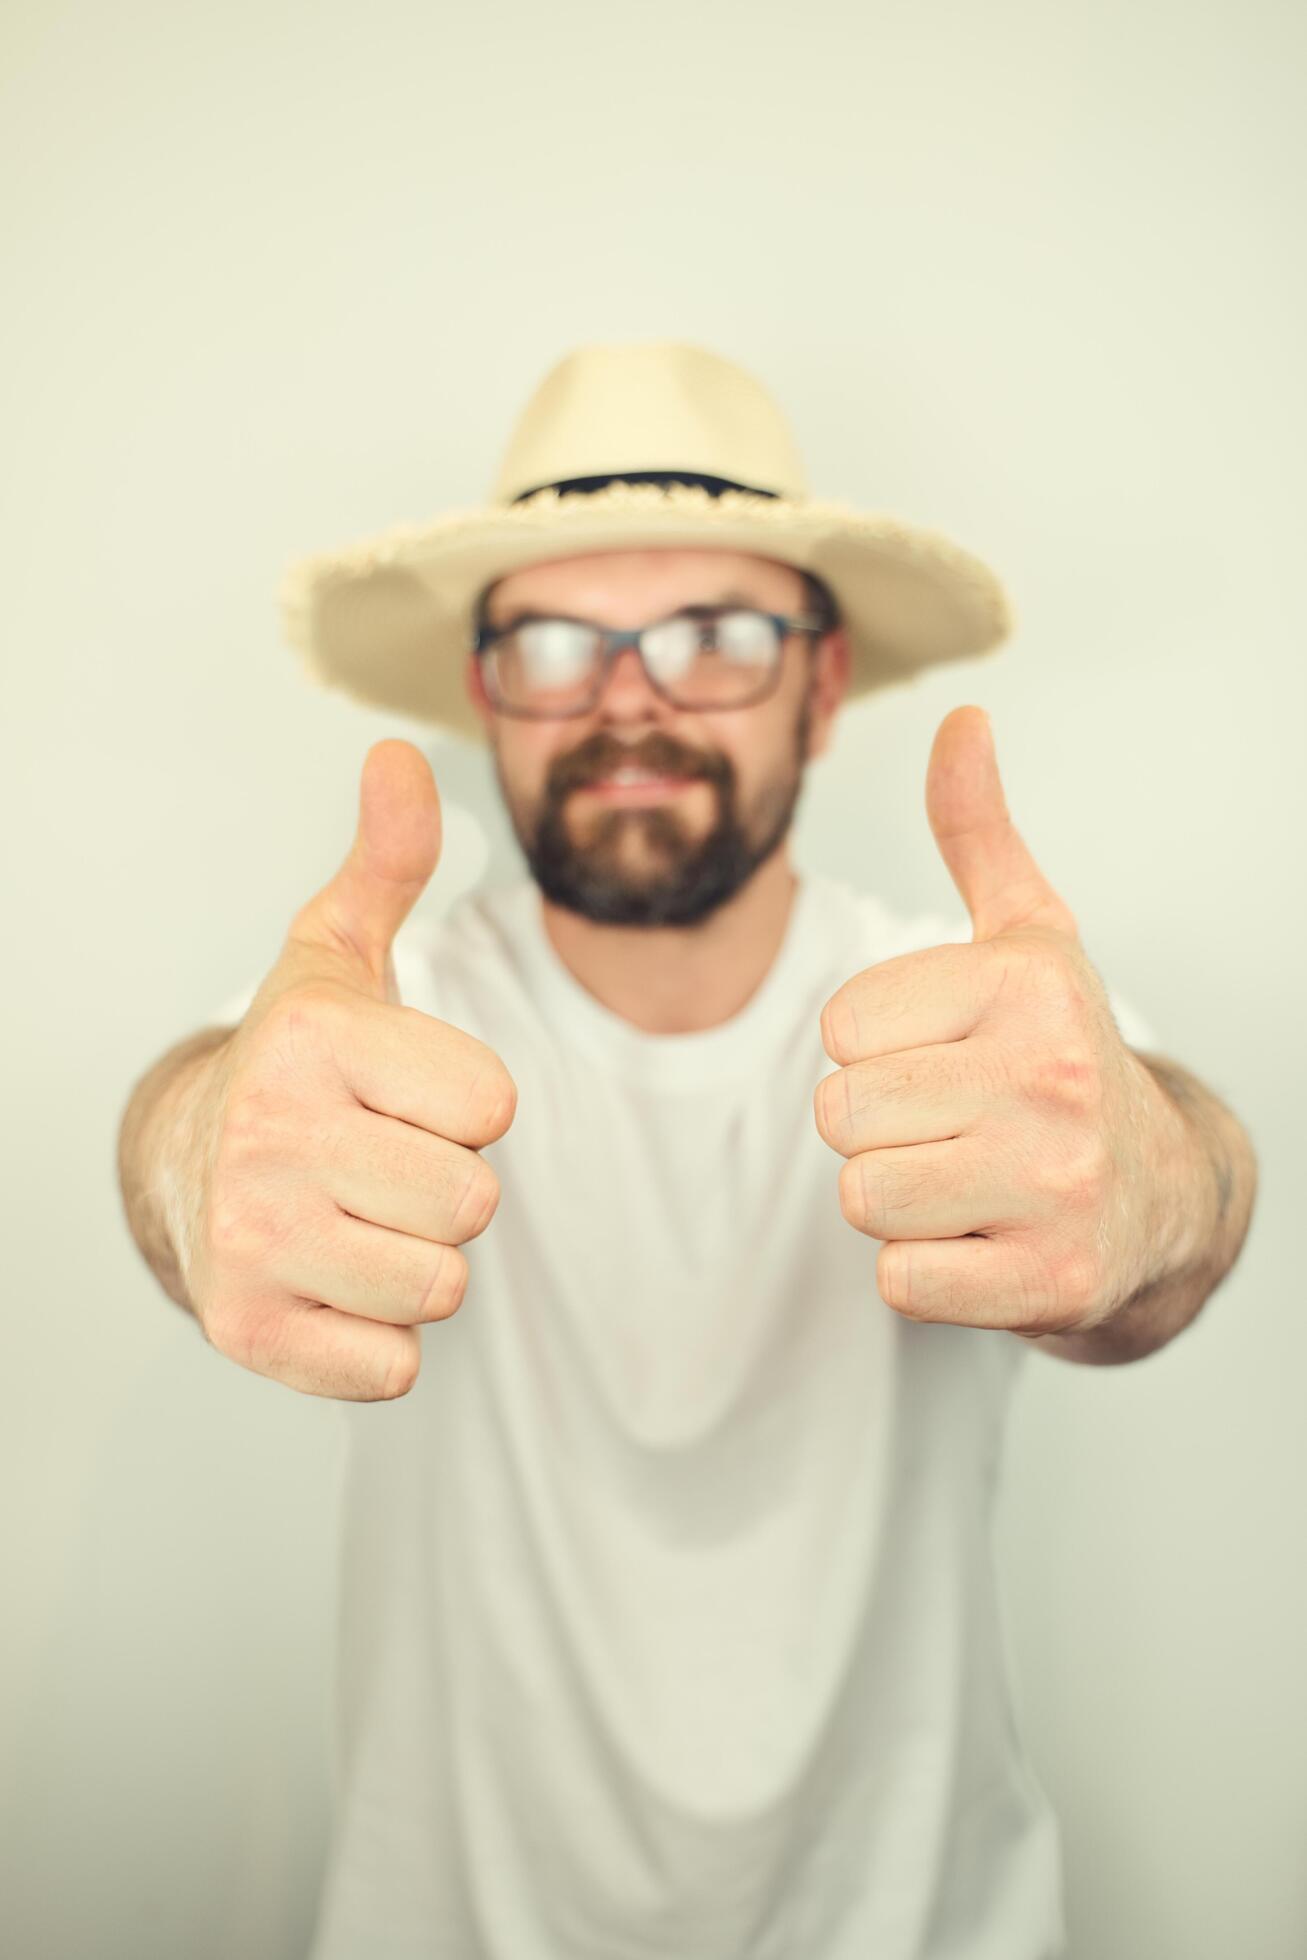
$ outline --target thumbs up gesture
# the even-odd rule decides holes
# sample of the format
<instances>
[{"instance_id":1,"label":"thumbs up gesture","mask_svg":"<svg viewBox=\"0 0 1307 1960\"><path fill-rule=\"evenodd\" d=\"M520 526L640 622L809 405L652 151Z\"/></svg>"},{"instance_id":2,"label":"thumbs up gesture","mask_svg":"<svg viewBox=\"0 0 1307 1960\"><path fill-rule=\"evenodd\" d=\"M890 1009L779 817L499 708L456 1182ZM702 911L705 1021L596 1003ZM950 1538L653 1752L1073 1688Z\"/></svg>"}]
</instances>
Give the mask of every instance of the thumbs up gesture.
<instances>
[{"instance_id":1,"label":"thumbs up gesture","mask_svg":"<svg viewBox=\"0 0 1307 1960\"><path fill-rule=\"evenodd\" d=\"M413 744L391 738L373 745L363 762L357 834L341 869L295 914L281 953L228 1044L214 1053L178 1119L168 1163L175 1188L187 1195L184 1278L206 1339L237 1363L307 1393L357 1400L389 1399L410 1389L420 1368L419 1324L445 1318L461 1304L469 1269L458 1246L482 1232L498 1204L498 1178L477 1150L505 1133L515 1112L516 1088L500 1057L470 1034L399 1002L391 943L438 865L441 842L440 804L430 766Z\"/></svg>"},{"instance_id":2,"label":"thumbs up gesture","mask_svg":"<svg viewBox=\"0 0 1307 1960\"><path fill-rule=\"evenodd\" d=\"M819 1133L846 1161L839 1174L840 1211L852 1226L883 1242L876 1261L876 1284L885 1303L909 1319L1013 1330L1029 1337L1086 1331L1101 1324L1151 1281L1160 1254L1165 1210L1155 1167L1175 1152L1179 1111L1118 1033L1105 987L1080 946L1075 919L1038 867L1009 818L987 715L969 705L949 712L936 734L927 771L926 803L931 832L972 920L973 939L891 958L854 975L826 1003L821 1018L822 1045L839 1068L817 1085L813 1104Z\"/></svg>"}]
</instances>

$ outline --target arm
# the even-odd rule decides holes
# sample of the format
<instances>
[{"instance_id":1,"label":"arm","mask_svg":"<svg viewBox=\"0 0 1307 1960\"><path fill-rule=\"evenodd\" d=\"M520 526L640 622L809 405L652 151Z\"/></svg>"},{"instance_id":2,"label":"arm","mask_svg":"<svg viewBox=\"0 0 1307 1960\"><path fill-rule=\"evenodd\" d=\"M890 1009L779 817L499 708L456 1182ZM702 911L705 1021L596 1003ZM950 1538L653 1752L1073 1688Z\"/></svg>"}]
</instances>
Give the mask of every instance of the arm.
<instances>
[{"instance_id":1,"label":"arm","mask_svg":"<svg viewBox=\"0 0 1307 1960\"><path fill-rule=\"evenodd\" d=\"M1162 1271L1100 1326L1076 1335L1047 1335L1039 1339L1041 1349L1067 1360L1101 1366L1132 1361L1158 1350L1189 1324L1234 1264L1248 1232L1258 1181L1258 1167L1250 1137L1229 1108L1191 1073L1169 1059L1131 1050L1161 1089L1176 1116L1161 1172L1166 1214L1159 1224L1157 1243L1167 1248Z\"/></svg>"},{"instance_id":2,"label":"arm","mask_svg":"<svg viewBox=\"0 0 1307 1960\"><path fill-rule=\"evenodd\" d=\"M174 1202L168 1143L195 1108L195 1091L212 1056L221 1051L235 1029L215 1026L204 1029L180 1042L154 1063L133 1089L120 1126L117 1153L118 1178L128 1226L139 1251L170 1298L190 1313L195 1311L183 1281L178 1242L180 1214Z\"/></svg>"}]
</instances>

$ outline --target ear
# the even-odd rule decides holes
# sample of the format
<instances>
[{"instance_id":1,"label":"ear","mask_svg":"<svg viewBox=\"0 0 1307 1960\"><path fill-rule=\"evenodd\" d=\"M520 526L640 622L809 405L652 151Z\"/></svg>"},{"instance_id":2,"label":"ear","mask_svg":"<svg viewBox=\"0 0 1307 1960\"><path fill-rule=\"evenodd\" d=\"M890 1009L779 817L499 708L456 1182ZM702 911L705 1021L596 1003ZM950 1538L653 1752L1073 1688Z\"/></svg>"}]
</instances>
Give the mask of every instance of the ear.
<instances>
[{"instance_id":1,"label":"ear","mask_svg":"<svg viewBox=\"0 0 1307 1960\"><path fill-rule=\"evenodd\" d=\"M847 631L843 626L830 630L817 644L812 655L811 710L808 758L812 759L825 752L829 745L835 718L848 687L851 668L851 653Z\"/></svg>"}]
</instances>

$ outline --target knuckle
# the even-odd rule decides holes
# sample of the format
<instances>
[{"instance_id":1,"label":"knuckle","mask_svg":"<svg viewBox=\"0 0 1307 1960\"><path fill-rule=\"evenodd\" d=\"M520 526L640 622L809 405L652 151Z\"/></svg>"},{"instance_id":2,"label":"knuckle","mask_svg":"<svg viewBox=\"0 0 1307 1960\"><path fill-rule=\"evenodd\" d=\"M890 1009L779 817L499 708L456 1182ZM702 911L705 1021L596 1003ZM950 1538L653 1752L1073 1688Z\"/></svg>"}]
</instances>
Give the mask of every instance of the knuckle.
<instances>
[{"instance_id":1,"label":"knuckle","mask_svg":"<svg viewBox=\"0 0 1307 1960\"><path fill-rule=\"evenodd\" d=\"M246 1088L230 1100L224 1114L219 1146L219 1161L227 1165L244 1168L272 1157L278 1147L280 1126L273 1108L273 1099L267 1091Z\"/></svg>"},{"instance_id":2,"label":"knuckle","mask_svg":"<svg viewBox=\"0 0 1307 1960\"><path fill-rule=\"evenodd\" d=\"M861 1121L873 1101L866 1070L856 1065L850 1065L841 1069L832 1093L833 1120L843 1135L850 1135Z\"/></svg>"},{"instance_id":3,"label":"knuckle","mask_svg":"<svg viewBox=\"0 0 1307 1960\"><path fill-rule=\"evenodd\" d=\"M1036 1004L1041 1015L1051 1023L1073 1026L1084 1009L1084 991L1078 969L1061 944L1041 938L1023 938L1005 946L1002 941L988 942L994 948L1001 988L1016 987L1022 999Z\"/></svg>"},{"instance_id":4,"label":"knuckle","mask_svg":"<svg viewBox=\"0 0 1307 1960\"><path fill-rule=\"evenodd\" d=\"M1039 1103L1071 1114L1087 1116L1095 1112L1100 1103L1101 1087L1093 1056L1085 1045L1067 1044L1040 1058L1031 1066L1027 1079L1029 1091Z\"/></svg>"},{"instance_id":5,"label":"knuckle","mask_svg":"<svg viewBox=\"0 0 1307 1960\"><path fill-rule=\"evenodd\" d=\"M485 1113L485 1124L491 1139L497 1138L507 1131L515 1117L518 1097L517 1084L507 1070L501 1067L493 1086Z\"/></svg>"},{"instance_id":6,"label":"knuckle","mask_svg":"<svg viewBox=\"0 0 1307 1960\"><path fill-rule=\"evenodd\" d=\"M279 1252L289 1243L302 1223L302 1213L292 1194L261 1199L249 1190L236 1187L216 1193L208 1218L207 1237L212 1259L221 1270L266 1271Z\"/></svg>"},{"instance_id":7,"label":"knuckle","mask_svg":"<svg viewBox=\"0 0 1307 1960\"><path fill-rule=\"evenodd\" d=\"M864 1229L868 1221L868 1207L865 1168L861 1157L852 1157L841 1167L838 1180L840 1209L847 1222L860 1229Z\"/></svg>"},{"instance_id":8,"label":"knuckle","mask_svg":"<svg viewBox=\"0 0 1307 1960\"><path fill-rule=\"evenodd\" d=\"M820 1020L822 1039L828 1055L842 1065L854 1059L857 1051L857 1021L851 1000L844 991L832 997L823 1008Z\"/></svg>"},{"instance_id":9,"label":"knuckle","mask_svg":"<svg viewBox=\"0 0 1307 1960\"><path fill-rule=\"evenodd\" d=\"M1010 959L1028 979L1034 979L1048 995L1072 991L1066 952L1048 937L1032 935L1011 944L1000 956Z\"/></svg>"},{"instance_id":10,"label":"knuckle","mask_svg":"<svg viewBox=\"0 0 1307 1960\"><path fill-rule=\"evenodd\" d=\"M472 1161L465 1181L454 1206L454 1228L459 1242L477 1236L489 1222L498 1204L500 1192L499 1181L494 1170L473 1152Z\"/></svg>"},{"instance_id":11,"label":"knuckle","mask_svg":"<svg viewBox=\"0 0 1307 1960\"><path fill-rule=\"evenodd\" d=\"M397 1351L383 1379L380 1396L382 1400L398 1399L407 1394L416 1383L421 1368L421 1349L416 1336L397 1344Z\"/></svg>"},{"instance_id":12,"label":"knuckle","mask_svg":"<svg viewBox=\"0 0 1307 1960\"><path fill-rule=\"evenodd\" d=\"M274 1314L265 1300L228 1312L221 1328L221 1351L235 1363L253 1372L268 1375L276 1374L282 1347L276 1336ZM219 1344L215 1334L215 1346Z\"/></svg>"},{"instance_id":13,"label":"knuckle","mask_svg":"<svg viewBox=\"0 0 1307 1960\"><path fill-rule=\"evenodd\" d=\"M910 1300L905 1263L893 1255L889 1246L883 1244L877 1256L875 1271L877 1290L884 1303L897 1312L907 1312Z\"/></svg>"},{"instance_id":14,"label":"knuckle","mask_svg":"<svg viewBox=\"0 0 1307 1960\"><path fill-rule=\"evenodd\" d=\"M265 1040L275 1041L294 1051L301 1051L306 1044L321 1046L329 1043L348 1010L340 994L321 984L302 983L288 988L269 1008L259 1031Z\"/></svg>"},{"instance_id":15,"label":"knuckle","mask_svg":"<svg viewBox=\"0 0 1307 1960\"><path fill-rule=\"evenodd\" d=\"M497 1139L508 1129L516 1113L517 1099L516 1083L496 1057L492 1056L473 1076L469 1085L465 1113L465 1119L473 1135L483 1144Z\"/></svg>"},{"instance_id":16,"label":"knuckle","mask_svg":"<svg viewBox=\"0 0 1307 1960\"><path fill-rule=\"evenodd\" d=\"M469 1272L467 1260L458 1248L442 1244L436 1247L437 1258L418 1318L423 1321L442 1320L457 1311L465 1295Z\"/></svg>"},{"instance_id":17,"label":"knuckle","mask_svg":"<svg viewBox=\"0 0 1307 1960\"><path fill-rule=\"evenodd\" d=\"M202 1302L197 1302L197 1317L205 1339L216 1352L229 1359L236 1359L231 1335L232 1315L220 1288L207 1294Z\"/></svg>"},{"instance_id":18,"label":"knuckle","mask_svg":"<svg viewBox=\"0 0 1307 1960\"><path fill-rule=\"evenodd\" d=\"M1050 1150L1041 1161L1038 1179L1041 1188L1046 1195L1064 1204L1095 1202L1101 1195L1108 1168L1107 1151L1099 1138L1092 1137L1081 1143L1066 1145Z\"/></svg>"},{"instance_id":19,"label":"knuckle","mask_svg":"<svg viewBox=\"0 0 1307 1960\"><path fill-rule=\"evenodd\" d=\"M814 1110L817 1128L824 1141L837 1150L848 1126L850 1097L845 1070L840 1070L839 1074L827 1076L818 1084L814 1094Z\"/></svg>"},{"instance_id":20,"label":"knuckle","mask_svg":"<svg viewBox=\"0 0 1307 1960\"><path fill-rule=\"evenodd\" d=\"M226 1265L240 1265L256 1259L266 1246L266 1225L245 1194L217 1196L210 1210L208 1225L208 1240L213 1253Z\"/></svg>"}]
</instances>

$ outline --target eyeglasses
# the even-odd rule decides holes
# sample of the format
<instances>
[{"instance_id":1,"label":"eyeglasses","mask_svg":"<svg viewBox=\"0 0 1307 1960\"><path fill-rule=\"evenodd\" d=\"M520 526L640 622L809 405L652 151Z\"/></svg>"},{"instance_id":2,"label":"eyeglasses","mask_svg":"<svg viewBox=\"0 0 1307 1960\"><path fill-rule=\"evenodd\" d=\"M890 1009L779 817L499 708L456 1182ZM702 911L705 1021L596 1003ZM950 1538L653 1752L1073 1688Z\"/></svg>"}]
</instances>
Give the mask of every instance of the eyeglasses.
<instances>
[{"instance_id":1,"label":"eyeglasses","mask_svg":"<svg viewBox=\"0 0 1307 1960\"><path fill-rule=\"evenodd\" d=\"M795 632L820 637L829 623L810 615L786 616L740 607L690 607L633 631L612 630L565 616L528 614L501 628L482 627L473 644L492 706L505 714L534 719L576 716L590 711L599 700L609 670L623 647L635 647L651 686L674 706L698 711L742 708L765 698L777 685L785 642Z\"/></svg>"}]
</instances>

